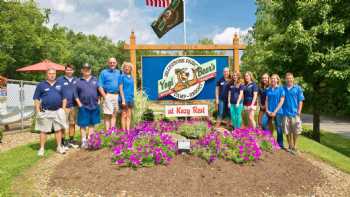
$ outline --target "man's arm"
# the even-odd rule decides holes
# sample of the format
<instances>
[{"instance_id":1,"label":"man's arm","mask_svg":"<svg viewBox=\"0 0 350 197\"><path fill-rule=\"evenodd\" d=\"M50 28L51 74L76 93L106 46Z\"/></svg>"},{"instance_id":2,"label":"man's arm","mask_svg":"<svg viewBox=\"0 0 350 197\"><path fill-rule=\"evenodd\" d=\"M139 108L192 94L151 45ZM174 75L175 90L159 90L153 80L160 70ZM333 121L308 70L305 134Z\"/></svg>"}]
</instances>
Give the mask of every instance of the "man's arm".
<instances>
[{"instance_id":1,"label":"man's arm","mask_svg":"<svg viewBox=\"0 0 350 197\"><path fill-rule=\"evenodd\" d=\"M41 104L40 100L35 99L34 101L35 109L36 113L39 113L41 110Z\"/></svg>"}]
</instances>

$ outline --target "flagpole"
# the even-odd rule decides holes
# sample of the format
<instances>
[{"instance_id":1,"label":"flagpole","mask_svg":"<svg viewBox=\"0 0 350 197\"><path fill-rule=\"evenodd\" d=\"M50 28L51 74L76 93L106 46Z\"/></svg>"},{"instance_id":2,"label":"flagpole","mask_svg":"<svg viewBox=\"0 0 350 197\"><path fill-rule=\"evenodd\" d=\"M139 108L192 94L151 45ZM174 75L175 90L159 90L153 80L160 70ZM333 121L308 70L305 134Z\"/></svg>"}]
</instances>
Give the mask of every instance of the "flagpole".
<instances>
[{"instance_id":1,"label":"flagpole","mask_svg":"<svg viewBox=\"0 0 350 197\"><path fill-rule=\"evenodd\" d=\"M183 27L184 33L184 44L187 44L187 40L186 29L186 0L183 0L183 4L184 16L184 29Z\"/></svg>"}]
</instances>

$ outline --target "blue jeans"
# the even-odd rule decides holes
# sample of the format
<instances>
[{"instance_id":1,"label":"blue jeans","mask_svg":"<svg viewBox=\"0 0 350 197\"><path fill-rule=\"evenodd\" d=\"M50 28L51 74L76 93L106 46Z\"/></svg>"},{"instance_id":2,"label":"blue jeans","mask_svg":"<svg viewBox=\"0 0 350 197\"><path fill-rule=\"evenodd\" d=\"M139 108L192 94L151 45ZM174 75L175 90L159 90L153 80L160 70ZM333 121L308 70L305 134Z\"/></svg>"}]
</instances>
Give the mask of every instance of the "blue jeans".
<instances>
[{"instance_id":1,"label":"blue jeans","mask_svg":"<svg viewBox=\"0 0 350 197\"><path fill-rule=\"evenodd\" d=\"M227 113L228 103L222 100L219 100L218 109L218 119L222 120L223 119L226 117Z\"/></svg>"},{"instance_id":2,"label":"blue jeans","mask_svg":"<svg viewBox=\"0 0 350 197\"><path fill-rule=\"evenodd\" d=\"M283 141L283 131L282 127L283 119L283 115L279 114L276 114L275 119L274 117L274 122L275 128L277 132L277 141L280 147L280 148L284 148Z\"/></svg>"},{"instance_id":3,"label":"blue jeans","mask_svg":"<svg viewBox=\"0 0 350 197\"><path fill-rule=\"evenodd\" d=\"M267 114L268 113L264 113L261 120L262 128L264 130L268 130L269 128L269 118Z\"/></svg>"}]
</instances>

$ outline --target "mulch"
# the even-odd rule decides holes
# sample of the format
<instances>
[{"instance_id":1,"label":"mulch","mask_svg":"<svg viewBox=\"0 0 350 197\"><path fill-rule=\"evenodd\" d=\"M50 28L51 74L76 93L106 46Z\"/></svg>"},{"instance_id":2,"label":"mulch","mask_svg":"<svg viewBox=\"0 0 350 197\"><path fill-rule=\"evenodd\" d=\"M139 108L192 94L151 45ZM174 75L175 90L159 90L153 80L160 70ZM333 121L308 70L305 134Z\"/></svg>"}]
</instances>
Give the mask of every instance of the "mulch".
<instances>
[{"instance_id":1,"label":"mulch","mask_svg":"<svg viewBox=\"0 0 350 197\"><path fill-rule=\"evenodd\" d=\"M300 196L312 196L314 193L314 187L321 187L326 180L320 169L301 157L292 155L282 150L272 153L266 153L263 159L250 164L238 165L230 161L218 160L211 164L197 157L188 155L179 155L174 158L169 166L157 166L149 168L140 168L135 170L128 168L121 168L115 165L111 161L111 151L107 149L103 149L98 151L88 151L82 150L71 154L60 163L56 167L49 180L49 186L66 190L78 190L86 194L93 194L103 196L114 196L121 193L127 196L239 196L285 196L288 194Z\"/></svg>"}]
</instances>

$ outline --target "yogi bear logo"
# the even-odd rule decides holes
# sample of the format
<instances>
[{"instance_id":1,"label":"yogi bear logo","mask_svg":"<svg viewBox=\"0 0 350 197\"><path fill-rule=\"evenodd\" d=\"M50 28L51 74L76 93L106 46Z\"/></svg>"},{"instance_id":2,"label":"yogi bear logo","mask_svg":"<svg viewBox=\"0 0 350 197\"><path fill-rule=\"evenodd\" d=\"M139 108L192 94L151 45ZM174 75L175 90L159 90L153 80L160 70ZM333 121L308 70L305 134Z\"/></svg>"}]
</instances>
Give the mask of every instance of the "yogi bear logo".
<instances>
[{"instance_id":1,"label":"yogi bear logo","mask_svg":"<svg viewBox=\"0 0 350 197\"><path fill-rule=\"evenodd\" d=\"M183 100L187 100L191 99L195 97L204 89L205 81L215 77L216 75L216 60L212 60L203 64L199 64L196 60L188 57L180 57L171 61L165 68L163 72L163 78L158 81L158 97L161 98L170 95L177 99Z\"/></svg>"}]
</instances>

